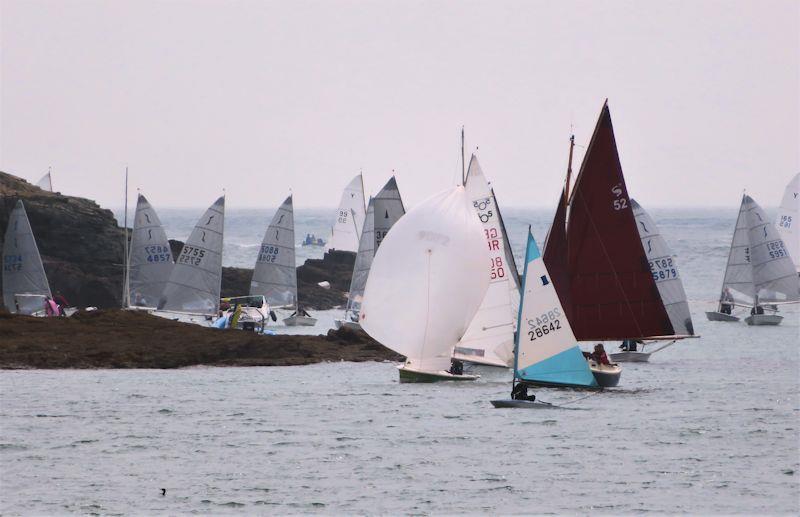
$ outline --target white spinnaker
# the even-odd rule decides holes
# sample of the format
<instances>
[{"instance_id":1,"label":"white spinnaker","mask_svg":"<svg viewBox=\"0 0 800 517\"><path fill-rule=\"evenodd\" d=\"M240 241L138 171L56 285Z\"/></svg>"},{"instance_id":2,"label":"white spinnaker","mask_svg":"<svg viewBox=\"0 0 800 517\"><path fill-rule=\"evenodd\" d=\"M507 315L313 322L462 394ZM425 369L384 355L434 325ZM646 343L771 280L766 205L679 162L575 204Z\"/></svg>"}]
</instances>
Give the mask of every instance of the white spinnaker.
<instances>
[{"instance_id":1,"label":"white spinnaker","mask_svg":"<svg viewBox=\"0 0 800 517\"><path fill-rule=\"evenodd\" d=\"M732 239L720 297L720 301L725 302L725 290L730 288L730 294L735 302L744 305L752 305L755 292L753 284L752 266L750 259L750 244L746 214L751 206L752 202L748 196L743 196Z\"/></svg>"},{"instance_id":2,"label":"white spinnaker","mask_svg":"<svg viewBox=\"0 0 800 517\"><path fill-rule=\"evenodd\" d=\"M266 231L261 246L254 270L250 286L250 295L263 295L271 307L285 307L296 306L297 300L297 283L292 196L289 196L278 209Z\"/></svg>"},{"instance_id":3,"label":"white spinnaker","mask_svg":"<svg viewBox=\"0 0 800 517\"><path fill-rule=\"evenodd\" d=\"M29 315L44 310L43 299L35 297L14 297L18 294L31 294L52 297L51 293L36 242L22 201L18 200L9 217L8 224L4 237L2 269L3 291L3 300L6 307L10 312Z\"/></svg>"},{"instance_id":4,"label":"white spinnaker","mask_svg":"<svg viewBox=\"0 0 800 517\"><path fill-rule=\"evenodd\" d=\"M156 307L174 266L170 245L163 227L154 209L142 194L138 196L130 247L128 280L129 278L129 306L150 307Z\"/></svg>"},{"instance_id":5,"label":"white spinnaker","mask_svg":"<svg viewBox=\"0 0 800 517\"><path fill-rule=\"evenodd\" d=\"M375 238L374 249L376 253L382 241L386 236L394 224L406 213L395 178L391 177L385 185L374 198L374 234Z\"/></svg>"},{"instance_id":6,"label":"white spinnaker","mask_svg":"<svg viewBox=\"0 0 800 517\"><path fill-rule=\"evenodd\" d=\"M479 306L489 285L486 270L487 252L481 226L467 197L464 187L456 187L436 194L411 210L399 220L383 241L374 258L366 287L361 309L361 327L376 340L408 358L406 365L418 370L435 372L448 369L455 344L462 337Z\"/></svg>"},{"instance_id":7,"label":"white spinnaker","mask_svg":"<svg viewBox=\"0 0 800 517\"><path fill-rule=\"evenodd\" d=\"M489 279L489 285L483 300L467 330L455 348L455 358L500 366L512 366L514 353L514 321L517 317L512 312L509 283L512 276L511 265L507 263L504 238L494 198L476 157L473 155L470 161L466 181L467 195L481 224L488 254L485 272Z\"/></svg>"},{"instance_id":8,"label":"white spinnaker","mask_svg":"<svg viewBox=\"0 0 800 517\"><path fill-rule=\"evenodd\" d=\"M370 198L364 223L360 236L359 247L355 262L349 290L347 308L347 313L358 317L360 310L367 281L374 255L374 248L375 244L374 235L374 199Z\"/></svg>"},{"instance_id":9,"label":"white spinnaker","mask_svg":"<svg viewBox=\"0 0 800 517\"><path fill-rule=\"evenodd\" d=\"M49 192L53 192L51 174L52 173L48 172L39 179L35 185L42 189Z\"/></svg>"},{"instance_id":10,"label":"white spinnaker","mask_svg":"<svg viewBox=\"0 0 800 517\"><path fill-rule=\"evenodd\" d=\"M784 243L784 246L790 255L795 266L796 271L800 273L800 173L797 173L786 187L781 204L779 208L776 224L779 233Z\"/></svg>"},{"instance_id":11,"label":"white spinnaker","mask_svg":"<svg viewBox=\"0 0 800 517\"><path fill-rule=\"evenodd\" d=\"M754 287L759 303L778 302L795 302L800 300L800 280L789 255L778 232L761 207L749 196L745 196L750 205L746 217L749 230L750 254Z\"/></svg>"},{"instance_id":12,"label":"white spinnaker","mask_svg":"<svg viewBox=\"0 0 800 517\"><path fill-rule=\"evenodd\" d=\"M651 216L634 200L630 200L643 248L648 259L649 266L663 303L676 335L693 335L693 325L685 291L682 282L675 257Z\"/></svg>"},{"instance_id":13,"label":"white spinnaker","mask_svg":"<svg viewBox=\"0 0 800 517\"><path fill-rule=\"evenodd\" d=\"M224 197L220 197L203 215L190 235L177 259L158 306L160 310L206 315L215 315L218 309L220 296L224 218Z\"/></svg>"},{"instance_id":14,"label":"white spinnaker","mask_svg":"<svg viewBox=\"0 0 800 517\"><path fill-rule=\"evenodd\" d=\"M351 180L344 190L336 214L336 220L332 228L332 233L327 249L331 249L356 252L358 248L358 240L357 229L362 227L365 215L364 194L362 175L360 174Z\"/></svg>"}]
</instances>

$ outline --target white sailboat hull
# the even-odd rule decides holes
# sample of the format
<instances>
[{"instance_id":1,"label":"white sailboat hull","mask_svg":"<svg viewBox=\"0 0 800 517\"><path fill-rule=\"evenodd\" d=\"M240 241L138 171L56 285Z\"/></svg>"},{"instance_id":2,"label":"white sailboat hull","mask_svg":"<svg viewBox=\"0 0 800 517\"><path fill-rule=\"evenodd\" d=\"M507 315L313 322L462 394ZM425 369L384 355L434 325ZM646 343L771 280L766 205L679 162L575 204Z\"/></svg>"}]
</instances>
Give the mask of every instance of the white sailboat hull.
<instances>
[{"instance_id":1,"label":"white sailboat hull","mask_svg":"<svg viewBox=\"0 0 800 517\"><path fill-rule=\"evenodd\" d=\"M513 408L536 409L555 409L560 407L547 403L535 401L506 399L502 400L492 400L491 403L496 408Z\"/></svg>"},{"instance_id":2,"label":"white sailboat hull","mask_svg":"<svg viewBox=\"0 0 800 517\"><path fill-rule=\"evenodd\" d=\"M610 354L610 359L615 362L635 362L639 363L648 362L650 357L651 353L639 352L627 351L629 352L623 352Z\"/></svg>"},{"instance_id":3,"label":"white sailboat hull","mask_svg":"<svg viewBox=\"0 0 800 517\"><path fill-rule=\"evenodd\" d=\"M706 315L709 321L734 322L739 321L739 317L728 314L715 311L707 311Z\"/></svg>"},{"instance_id":4,"label":"white sailboat hull","mask_svg":"<svg viewBox=\"0 0 800 517\"><path fill-rule=\"evenodd\" d=\"M291 316L283 320L284 326L314 326L316 323L318 319L310 317L304 316Z\"/></svg>"},{"instance_id":5,"label":"white sailboat hull","mask_svg":"<svg viewBox=\"0 0 800 517\"><path fill-rule=\"evenodd\" d=\"M443 370L434 372L418 370L404 365L398 368L399 372L399 381L402 383L427 383L445 381L474 381L480 377L477 375L471 375L465 374L459 375L455 375Z\"/></svg>"},{"instance_id":6,"label":"white sailboat hull","mask_svg":"<svg viewBox=\"0 0 800 517\"><path fill-rule=\"evenodd\" d=\"M779 325L783 319L783 317L779 315L773 314L757 314L755 315L751 315L745 318L746 323L751 326L772 326Z\"/></svg>"},{"instance_id":7,"label":"white sailboat hull","mask_svg":"<svg viewBox=\"0 0 800 517\"><path fill-rule=\"evenodd\" d=\"M361 327L360 323L348 320L344 320L338 319L334 322L336 330L343 328L358 331L362 331L362 327Z\"/></svg>"}]
</instances>

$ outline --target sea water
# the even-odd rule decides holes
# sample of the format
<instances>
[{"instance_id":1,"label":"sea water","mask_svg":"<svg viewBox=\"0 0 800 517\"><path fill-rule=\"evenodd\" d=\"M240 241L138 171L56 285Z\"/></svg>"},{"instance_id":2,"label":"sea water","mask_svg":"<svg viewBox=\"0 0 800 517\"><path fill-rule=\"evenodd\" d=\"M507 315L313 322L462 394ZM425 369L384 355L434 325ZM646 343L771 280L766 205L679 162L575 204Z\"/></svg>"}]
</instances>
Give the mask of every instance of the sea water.
<instances>
[{"instance_id":1,"label":"sea water","mask_svg":"<svg viewBox=\"0 0 800 517\"><path fill-rule=\"evenodd\" d=\"M736 213L732 210L650 210L676 255L700 339L683 341L652 356L650 364L625 364L620 387L593 394L567 390L539 389L537 397L572 409L494 410L489 400L509 397L511 371L479 367L482 378L473 383L400 384L394 363L332 363L298 367L248 368L193 368L180 370L0 371L0 514L346 513L686 513L798 514L800 486L800 314L793 308L783 308L784 321L779 327L750 327L742 323L708 323L703 312L715 308ZM226 222L225 264L250 268L270 213L229 210ZM519 260L528 223L541 243L552 215L547 211L505 209L504 215ZM160 213L172 238L184 239L203 209ZM325 237L329 212L297 210L297 241L309 232ZM299 249L306 256L321 256L322 249Z\"/></svg>"}]
</instances>

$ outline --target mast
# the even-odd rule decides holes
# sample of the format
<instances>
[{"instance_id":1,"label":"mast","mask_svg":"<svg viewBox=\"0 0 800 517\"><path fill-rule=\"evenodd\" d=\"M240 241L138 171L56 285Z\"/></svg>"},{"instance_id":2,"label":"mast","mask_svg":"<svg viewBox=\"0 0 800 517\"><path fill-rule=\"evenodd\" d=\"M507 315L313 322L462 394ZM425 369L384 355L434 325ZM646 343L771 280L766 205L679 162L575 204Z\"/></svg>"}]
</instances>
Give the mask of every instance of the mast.
<instances>
[{"instance_id":1,"label":"mast","mask_svg":"<svg viewBox=\"0 0 800 517\"><path fill-rule=\"evenodd\" d=\"M565 188L565 197L564 195L565 208L568 208L569 200L569 192L570 182L572 171L572 164L574 145L574 133L570 137L570 142L568 163L566 179Z\"/></svg>"},{"instance_id":2,"label":"mast","mask_svg":"<svg viewBox=\"0 0 800 517\"><path fill-rule=\"evenodd\" d=\"M465 186L466 175L465 174L465 146L464 142L465 138L464 133L464 127L462 124L461 133L461 152L462 172L461 176L462 182L462 186Z\"/></svg>"},{"instance_id":3,"label":"mast","mask_svg":"<svg viewBox=\"0 0 800 517\"><path fill-rule=\"evenodd\" d=\"M123 300L122 307L127 308L129 304L129 252L128 229L128 169L127 165L125 170L124 207L124 256L125 254L124 263L123 294Z\"/></svg>"}]
</instances>

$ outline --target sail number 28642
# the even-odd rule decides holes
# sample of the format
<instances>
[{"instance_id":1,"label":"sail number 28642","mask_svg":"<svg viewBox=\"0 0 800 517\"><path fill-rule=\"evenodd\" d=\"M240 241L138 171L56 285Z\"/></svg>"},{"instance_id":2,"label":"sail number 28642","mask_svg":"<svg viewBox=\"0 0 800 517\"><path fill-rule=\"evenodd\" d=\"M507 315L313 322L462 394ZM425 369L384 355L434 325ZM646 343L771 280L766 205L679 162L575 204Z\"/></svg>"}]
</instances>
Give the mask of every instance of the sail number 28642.
<instances>
[{"instance_id":1,"label":"sail number 28642","mask_svg":"<svg viewBox=\"0 0 800 517\"><path fill-rule=\"evenodd\" d=\"M562 328L560 318L562 315L560 309L556 307L534 318L530 318L527 320L529 328L528 333L531 342L532 341L545 336Z\"/></svg>"}]
</instances>

